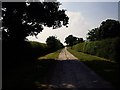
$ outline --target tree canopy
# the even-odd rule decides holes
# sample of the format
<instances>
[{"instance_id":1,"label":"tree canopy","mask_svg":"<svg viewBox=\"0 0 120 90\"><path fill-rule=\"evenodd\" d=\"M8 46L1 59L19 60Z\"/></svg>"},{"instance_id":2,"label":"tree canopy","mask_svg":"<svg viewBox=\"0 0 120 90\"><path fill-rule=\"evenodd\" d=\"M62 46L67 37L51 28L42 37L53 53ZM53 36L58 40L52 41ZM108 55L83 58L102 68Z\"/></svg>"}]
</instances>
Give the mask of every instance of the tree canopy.
<instances>
[{"instance_id":1,"label":"tree canopy","mask_svg":"<svg viewBox=\"0 0 120 90\"><path fill-rule=\"evenodd\" d=\"M63 44L59 41L61 40L56 39L58 38L54 36L50 36L46 39L46 43L49 49L54 51L59 49L63 48Z\"/></svg>"},{"instance_id":2,"label":"tree canopy","mask_svg":"<svg viewBox=\"0 0 120 90\"><path fill-rule=\"evenodd\" d=\"M61 5L60 2L28 2L30 3L22 2L3 2L2 5L2 15L3 19L2 22L3 36L3 40L15 40L19 41L22 40L22 41L26 39L27 36L31 35L31 36L35 35L35 36L43 30L44 26L48 27L52 27L54 29L59 28L63 26L67 26L69 18L68 17L65 13L65 10L60 10L59 7Z\"/></svg>"},{"instance_id":3,"label":"tree canopy","mask_svg":"<svg viewBox=\"0 0 120 90\"><path fill-rule=\"evenodd\" d=\"M68 46L72 46L76 44L84 41L83 38L79 38L72 35L69 35L69 36L65 38L65 42Z\"/></svg>"},{"instance_id":4,"label":"tree canopy","mask_svg":"<svg viewBox=\"0 0 120 90\"><path fill-rule=\"evenodd\" d=\"M106 19L108 20L102 22L100 26L100 27L92 29L93 30L89 30L88 34L86 35L88 35L87 39L90 41L102 40L108 38L120 37L120 22L115 20L110 19Z\"/></svg>"}]
</instances>

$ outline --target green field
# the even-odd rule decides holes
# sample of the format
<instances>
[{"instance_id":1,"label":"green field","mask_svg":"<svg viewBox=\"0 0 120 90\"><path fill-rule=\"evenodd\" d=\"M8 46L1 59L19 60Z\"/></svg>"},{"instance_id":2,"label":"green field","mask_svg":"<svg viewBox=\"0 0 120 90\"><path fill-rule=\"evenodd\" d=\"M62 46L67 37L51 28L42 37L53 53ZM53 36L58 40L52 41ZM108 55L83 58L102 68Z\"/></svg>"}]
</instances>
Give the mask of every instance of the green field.
<instances>
[{"instance_id":1,"label":"green field","mask_svg":"<svg viewBox=\"0 0 120 90\"><path fill-rule=\"evenodd\" d=\"M96 73L102 77L107 81L111 82L111 84L115 87L119 87L119 79L118 81L119 74L118 76L119 69L118 71L119 68L117 63L112 61L110 61L110 60L95 56L87 54L73 50L69 48L68 47L68 51L78 58L78 59L84 63L89 67L95 71Z\"/></svg>"}]
</instances>

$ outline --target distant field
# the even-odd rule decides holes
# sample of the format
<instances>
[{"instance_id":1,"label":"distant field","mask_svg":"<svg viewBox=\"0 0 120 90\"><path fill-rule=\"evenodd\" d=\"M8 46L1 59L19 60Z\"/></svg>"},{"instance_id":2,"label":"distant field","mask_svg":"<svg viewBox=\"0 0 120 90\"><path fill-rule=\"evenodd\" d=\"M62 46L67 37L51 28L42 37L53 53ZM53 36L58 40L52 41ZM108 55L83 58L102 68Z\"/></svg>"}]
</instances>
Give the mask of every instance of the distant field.
<instances>
[{"instance_id":1,"label":"distant field","mask_svg":"<svg viewBox=\"0 0 120 90\"><path fill-rule=\"evenodd\" d=\"M118 76L119 78L118 72L119 74L119 68L118 64L114 62L107 59L106 59L92 55L87 54L73 50L69 48L68 47L68 51L78 58L78 59L84 63L89 67L95 71L95 72L106 80L110 82L111 82L112 85L116 87L119 87L119 83Z\"/></svg>"}]
</instances>

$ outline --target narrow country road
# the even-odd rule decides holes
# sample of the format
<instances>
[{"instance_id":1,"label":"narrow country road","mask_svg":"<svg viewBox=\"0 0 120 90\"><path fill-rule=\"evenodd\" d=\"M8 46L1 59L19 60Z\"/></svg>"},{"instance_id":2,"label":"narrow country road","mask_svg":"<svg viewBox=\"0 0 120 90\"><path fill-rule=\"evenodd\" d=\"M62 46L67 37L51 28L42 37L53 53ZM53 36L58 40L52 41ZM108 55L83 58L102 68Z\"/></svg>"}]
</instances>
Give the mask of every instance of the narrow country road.
<instances>
[{"instance_id":1,"label":"narrow country road","mask_svg":"<svg viewBox=\"0 0 120 90\"><path fill-rule=\"evenodd\" d=\"M44 90L81 90L88 89L95 90L104 89L109 88L110 90L114 90L111 85L96 74L89 68L81 62L75 57L64 48L59 55L59 58L56 60L52 59L48 60L40 60L33 63L25 64L21 67L14 70L8 71L7 72L4 77L5 77L4 87L7 90L14 88L21 88L21 90L24 88L36 88L32 90L37 90Z\"/></svg>"},{"instance_id":2,"label":"narrow country road","mask_svg":"<svg viewBox=\"0 0 120 90\"><path fill-rule=\"evenodd\" d=\"M81 62L75 57L64 48L59 55L58 61L54 69L51 77L48 81L47 83L49 87L56 88L72 88L72 90L79 90L83 88L87 88L86 89L90 88L94 89L103 88L108 88L112 89L112 87L109 83L105 81L100 77L96 74L94 72Z\"/></svg>"},{"instance_id":3,"label":"narrow country road","mask_svg":"<svg viewBox=\"0 0 120 90\"><path fill-rule=\"evenodd\" d=\"M64 48L59 55L58 60L77 60L77 58L71 54L71 53L66 50L66 48Z\"/></svg>"}]
</instances>

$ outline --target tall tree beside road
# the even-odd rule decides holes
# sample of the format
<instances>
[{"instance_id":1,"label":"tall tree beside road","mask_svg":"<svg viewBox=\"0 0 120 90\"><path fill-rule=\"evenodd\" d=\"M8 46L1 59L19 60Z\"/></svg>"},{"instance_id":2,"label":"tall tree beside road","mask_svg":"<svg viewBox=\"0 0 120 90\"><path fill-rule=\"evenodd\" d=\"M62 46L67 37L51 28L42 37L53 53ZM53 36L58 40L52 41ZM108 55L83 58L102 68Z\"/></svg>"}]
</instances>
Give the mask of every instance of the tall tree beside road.
<instances>
[{"instance_id":1,"label":"tall tree beside road","mask_svg":"<svg viewBox=\"0 0 120 90\"><path fill-rule=\"evenodd\" d=\"M3 21L2 19L3 33L3 40L7 40L22 41L26 39L26 37L31 35L31 36L35 35L35 36L39 35L37 34L43 31L44 26L50 27L53 27L53 29L59 28L63 26L67 26L69 18L68 17L65 13L65 10L60 10L59 7L61 4L58 2L28 2L30 3L22 2L3 2L2 5L2 13Z\"/></svg>"},{"instance_id":2,"label":"tall tree beside road","mask_svg":"<svg viewBox=\"0 0 120 90\"><path fill-rule=\"evenodd\" d=\"M107 19L107 20L102 22L100 26L100 27L92 29L93 30L89 30L88 34L86 35L88 35L87 39L90 41L102 40L108 38L120 37L120 22L115 20Z\"/></svg>"}]
</instances>

